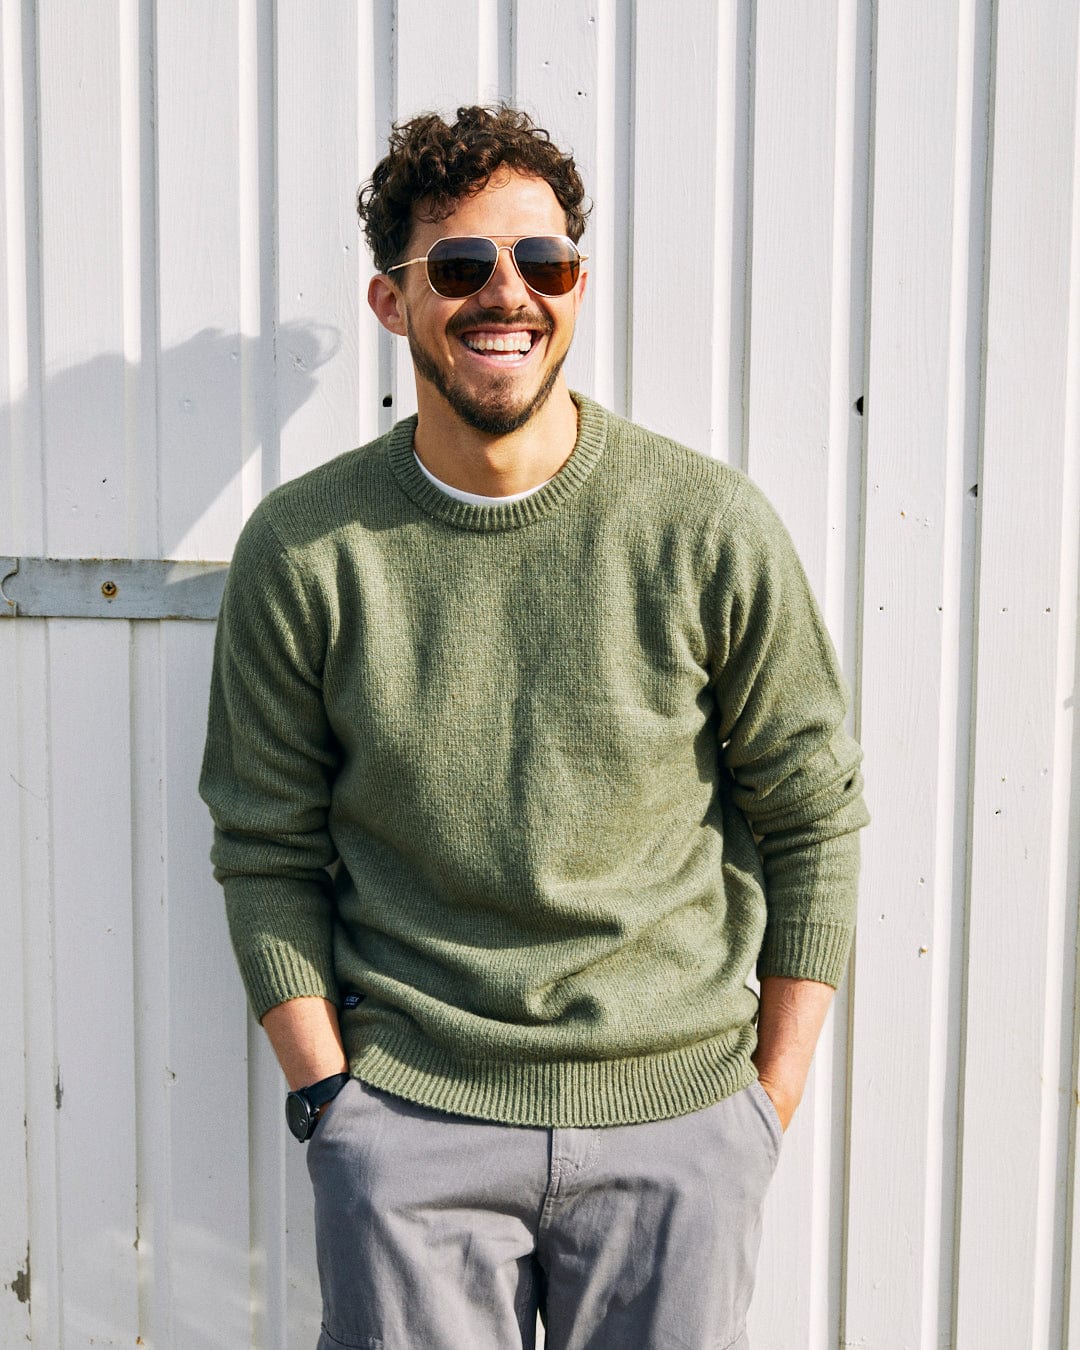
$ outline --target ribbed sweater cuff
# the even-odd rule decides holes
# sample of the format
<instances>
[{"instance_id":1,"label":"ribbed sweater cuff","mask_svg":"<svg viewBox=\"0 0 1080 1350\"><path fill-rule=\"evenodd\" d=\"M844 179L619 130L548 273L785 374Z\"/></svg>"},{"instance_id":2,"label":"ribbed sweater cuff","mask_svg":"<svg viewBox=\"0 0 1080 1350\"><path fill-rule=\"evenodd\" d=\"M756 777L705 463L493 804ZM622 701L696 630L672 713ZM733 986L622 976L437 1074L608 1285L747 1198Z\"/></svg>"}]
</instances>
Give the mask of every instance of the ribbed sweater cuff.
<instances>
[{"instance_id":1,"label":"ribbed sweater cuff","mask_svg":"<svg viewBox=\"0 0 1080 1350\"><path fill-rule=\"evenodd\" d=\"M854 930L849 925L779 922L768 926L757 964L758 979L773 976L813 980L838 988L845 973Z\"/></svg>"},{"instance_id":2,"label":"ribbed sweater cuff","mask_svg":"<svg viewBox=\"0 0 1080 1350\"><path fill-rule=\"evenodd\" d=\"M338 1000L337 982L320 971L318 964L286 944L276 945L236 955L253 1014L258 1021L272 1007L298 997L319 997L336 1004Z\"/></svg>"},{"instance_id":3,"label":"ribbed sweater cuff","mask_svg":"<svg viewBox=\"0 0 1080 1350\"><path fill-rule=\"evenodd\" d=\"M331 906L322 878L304 880L258 875L231 875L223 878L227 915L234 952L253 1013L259 1020L270 1007L297 997L318 997L338 1002L333 949L333 920Z\"/></svg>"}]
</instances>

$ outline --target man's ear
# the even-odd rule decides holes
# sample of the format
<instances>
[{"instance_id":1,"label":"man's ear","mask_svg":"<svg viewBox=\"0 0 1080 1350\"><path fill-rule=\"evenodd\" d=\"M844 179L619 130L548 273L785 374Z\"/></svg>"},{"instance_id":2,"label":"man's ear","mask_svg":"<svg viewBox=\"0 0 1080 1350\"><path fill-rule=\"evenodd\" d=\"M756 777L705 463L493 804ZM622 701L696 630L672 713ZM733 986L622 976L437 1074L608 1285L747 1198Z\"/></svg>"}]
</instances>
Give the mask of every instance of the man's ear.
<instances>
[{"instance_id":1,"label":"man's ear","mask_svg":"<svg viewBox=\"0 0 1080 1350\"><path fill-rule=\"evenodd\" d=\"M406 316L403 298L397 288L386 275L379 273L372 277L368 289L368 304L384 328L398 336L407 336Z\"/></svg>"},{"instance_id":2,"label":"man's ear","mask_svg":"<svg viewBox=\"0 0 1080 1350\"><path fill-rule=\"evenodd\" d=\"M585 296L589 273L587 269L581 272L577 286L577 294L575 300L575 320Z\"/></svg>"}]
</instances>

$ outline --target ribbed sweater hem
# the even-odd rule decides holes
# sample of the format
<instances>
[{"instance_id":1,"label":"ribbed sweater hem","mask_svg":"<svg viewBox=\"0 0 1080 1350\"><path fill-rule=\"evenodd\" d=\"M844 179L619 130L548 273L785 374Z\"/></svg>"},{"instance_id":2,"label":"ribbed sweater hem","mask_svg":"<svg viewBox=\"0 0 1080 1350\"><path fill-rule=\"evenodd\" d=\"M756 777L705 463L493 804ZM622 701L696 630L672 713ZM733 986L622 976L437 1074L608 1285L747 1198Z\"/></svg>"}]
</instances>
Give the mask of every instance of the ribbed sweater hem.
<instances>
[{"instance_id":1,"label":"ribbed sweater hem","mask_svg":"<svg viewBox=\"0 0 1080 1350\"><path fill-rule=\"evenodd\" d=\"M565 1060L553 1062L493 1061L458 1062L440 1048L390 1028L367 1025L365 1044L349 1057L352 1073L373 1087L446 1113L512 1124L555 1127L596 1127L638 1123L680 1116L707 1107L747 1086L756 1076L750 1057L757 1040L751 1025L693 1045L639 1057L595 1061Z\"/></svg>"}]
</instances>

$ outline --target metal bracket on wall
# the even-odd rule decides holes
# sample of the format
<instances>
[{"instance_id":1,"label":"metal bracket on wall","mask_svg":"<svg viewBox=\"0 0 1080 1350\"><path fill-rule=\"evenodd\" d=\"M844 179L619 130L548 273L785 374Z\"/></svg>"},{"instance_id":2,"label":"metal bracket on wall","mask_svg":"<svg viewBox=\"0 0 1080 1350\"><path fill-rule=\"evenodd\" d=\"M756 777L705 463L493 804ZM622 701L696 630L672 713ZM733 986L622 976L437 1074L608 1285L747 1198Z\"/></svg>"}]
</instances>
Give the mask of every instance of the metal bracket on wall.
<instances>
[{"instance_id":1,"label":"metal bracket on wall","mask_svg":"<svg viewBox=\"0 0 1080 1350\"><path fill-rule=\"evenodd\" d=\"M224 562L195 562L152 559L88 559L17 557L0 557L0 617L54 617L143 619L216 619L229 566Z\"/></svg>"}]
</instances>

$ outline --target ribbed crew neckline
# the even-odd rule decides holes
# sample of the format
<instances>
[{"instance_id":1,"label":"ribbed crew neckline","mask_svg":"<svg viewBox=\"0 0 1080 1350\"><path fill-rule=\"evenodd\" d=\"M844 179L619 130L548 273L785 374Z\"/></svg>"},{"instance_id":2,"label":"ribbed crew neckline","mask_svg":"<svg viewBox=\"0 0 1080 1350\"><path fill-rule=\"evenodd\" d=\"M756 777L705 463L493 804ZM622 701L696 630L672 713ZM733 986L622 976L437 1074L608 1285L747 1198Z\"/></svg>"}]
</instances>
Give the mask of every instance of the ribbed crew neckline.
<instances>
[{"instance_id":1,"label":"ribbed crew neckline","mask_svg":"<svg viewBox=\"0 0 1080 1350\"><path fill-rule=\"evenodd\" d=\"M607 414L601 406L579 394L571 393L578 412L578 436L571 455L557 474L535 492L514 502L479 505L458 501L446 494L424 474L414 455L414 436L417 423L416 415L398 422L389 432L386 452L389 466L401 490L426 514L452 527L482 532L515 529L534 523L571 500L584 485L601 459L607 432Z\"/></svg>"}]
</instances>

